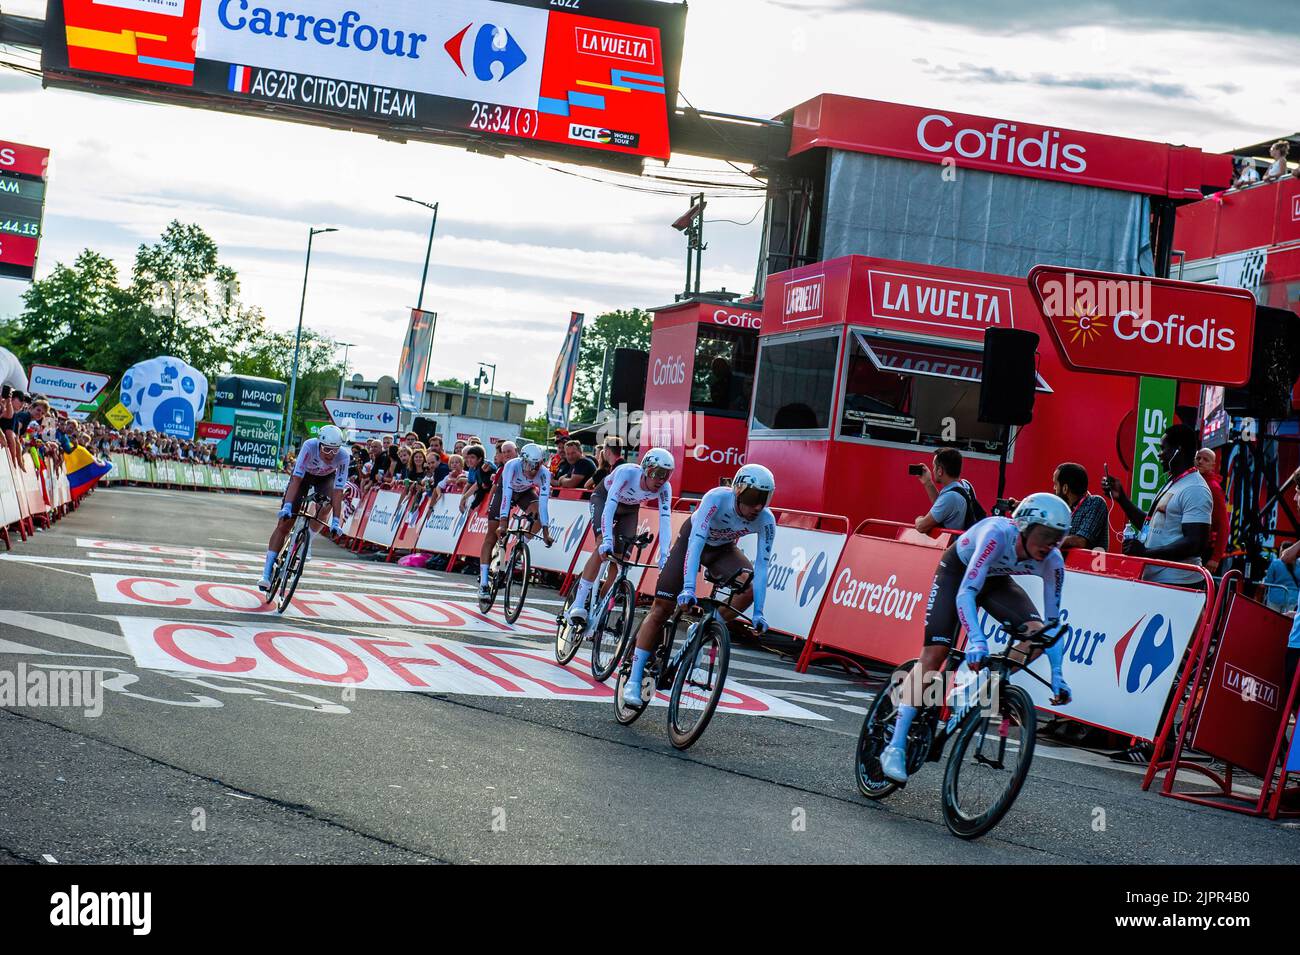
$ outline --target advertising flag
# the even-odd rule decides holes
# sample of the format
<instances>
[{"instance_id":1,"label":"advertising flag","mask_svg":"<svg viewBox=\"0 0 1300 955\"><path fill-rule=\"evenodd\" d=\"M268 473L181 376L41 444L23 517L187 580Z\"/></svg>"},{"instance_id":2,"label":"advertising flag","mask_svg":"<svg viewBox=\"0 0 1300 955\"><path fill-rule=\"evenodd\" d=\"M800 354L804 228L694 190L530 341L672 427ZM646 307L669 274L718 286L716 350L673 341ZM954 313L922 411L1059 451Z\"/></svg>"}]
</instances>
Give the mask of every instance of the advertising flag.
<instances>
[{"instance_id":1,"label":"advertising flag","mask_svg":"<svg viewBox=\"0 0 1300 955\"><path fill-rule=\"evenodd\" d=\"M397 379L399 387L399 404L405 411L419 412L428 372L436 323L436 313L412 308L407 334L402 349Z\"/></svg>"},{"instance_id":2,"label":"advertising flag","mask_svg":"<svg viewBox=\"0 0 1300 955\"><path fill-rule=\"evenodd\" d=\"M568 427L570 412L579 356L582 327L584 317L582 313L572 312L567 334L556 363L550 388L547 397L547 416L549 425L553 427Z\"/></svg>"}]
</instances>

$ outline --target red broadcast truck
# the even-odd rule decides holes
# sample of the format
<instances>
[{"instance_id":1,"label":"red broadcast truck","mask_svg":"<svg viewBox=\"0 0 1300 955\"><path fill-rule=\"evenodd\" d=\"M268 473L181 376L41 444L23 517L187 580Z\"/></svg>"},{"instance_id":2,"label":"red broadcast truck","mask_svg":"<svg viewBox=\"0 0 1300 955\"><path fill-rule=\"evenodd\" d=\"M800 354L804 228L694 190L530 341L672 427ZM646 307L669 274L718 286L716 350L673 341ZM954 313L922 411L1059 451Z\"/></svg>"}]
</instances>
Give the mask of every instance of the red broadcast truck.
<instances>
[{"instance_id":1,"label":"red broadcast truck","mask_svg":"<svg viewBox=\"0 0 1300 955\"><path fill-rule=\"evenodd\" d=\"M1015 497L1050 489L1055 467L1072 460L1086 467L1095 492L1105 471L1128 484L1138 381L1066 368L1030 292L1026 279L860 256L848 256L772 275L767 282L752 411L747 438L747 460L769 466L778 480L774 503L780 507L846 516L852 525L869 518L909 522L929 509L930 501L908 465L929 463L935 448L956 447L965 457L962 477L971 481L986 508L995 499L1002 439L1001 426L978 421L984 335L989 328L1017 328L1039 333L1036 400L1032 424L1010 431L1006 493Z\"/></svg>"},{"instance_id":2,"label":"red broadcast truck","mask_svg":"<svg viewBox=\"0 0 1300 955\"><path fill-rule=\"evenodd\" d=\"M697 497L731 476L745 460L746 436L762 312L758 307L705 296L694 296L655 310L646 378L645 407L640 433L641 451L657 446L670 449L679 465L673 481L674 493Z\"/></svg>"}]
</instances>

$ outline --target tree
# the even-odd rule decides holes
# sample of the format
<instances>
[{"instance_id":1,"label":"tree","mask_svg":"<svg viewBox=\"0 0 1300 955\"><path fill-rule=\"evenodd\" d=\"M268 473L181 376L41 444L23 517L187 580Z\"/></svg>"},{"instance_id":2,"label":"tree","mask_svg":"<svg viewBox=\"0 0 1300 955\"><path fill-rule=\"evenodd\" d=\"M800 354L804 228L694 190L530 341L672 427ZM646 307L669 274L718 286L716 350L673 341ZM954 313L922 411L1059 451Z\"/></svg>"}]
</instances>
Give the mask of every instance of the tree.
<instances>
[{"instance_id":1,"label":"tree","mask_svg":"<svg viewBox=\"0 0 1300 955\"><path fill-rule=\"evenodd\" d=\"M599 411L597 407L607 350L611 377L614 351L618 347L649 351L652 320L650 312L635 308L609 312L599 315L591 323L584 326L570 418L575 422L592 422ZM606 404L610 384L606 381Z\"/></svg>"},{"instance_id":2,"label":"tree","mask_svg":"<svg viewBox=\"0 0 1300 955\"><path fill-rule=\"evenodd\" d=\"M549 442L551 435L551 429L545 412L525 421L521 428L521 435L524 440L529 441L545 446Z\"/></svg>"},{"instance_id":3,"label":"tree","mask_svg":"<svg viewBox=\"0 0 1300 955\"><path fill-rule=\"evenodd\" d=\"M32 283L23 295L24 312L0 328L0 337L26 364L39 363L106 372L117 377L137 359L154 355L145 353L154 343L140 326L143 305L133 291L119 286L117 268L107 257L85 249L70 267L59 262L49 277Z\"/></svg>"},{"instance_id":4,"label":"tree","mask_svg":"<svg viewBox=\"0 0 1300 955\"><path fill-rule=\"evenodd\" d=\"M323 413L322 399L336 396L343 368L337 354L337 346L333 340L315 331L304 328L299 349L298 374L292 429L294 435L306 434L306 420L321 418ZM289 381L293 367L294 334L263 332L231 365L230 373Z\"/></svg>"}]
</instances>

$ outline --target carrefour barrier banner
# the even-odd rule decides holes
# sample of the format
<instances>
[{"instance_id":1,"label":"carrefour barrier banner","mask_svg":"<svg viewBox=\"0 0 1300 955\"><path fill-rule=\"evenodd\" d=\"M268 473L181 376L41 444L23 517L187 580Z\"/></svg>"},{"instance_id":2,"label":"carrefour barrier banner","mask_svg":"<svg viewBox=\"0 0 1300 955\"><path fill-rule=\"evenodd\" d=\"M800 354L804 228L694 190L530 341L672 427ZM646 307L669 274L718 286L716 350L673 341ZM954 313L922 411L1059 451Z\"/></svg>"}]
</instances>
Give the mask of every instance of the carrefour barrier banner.
<instances>
[{"instance_id":1,"label":"carrefour barrier banner","mask_svg":"<svg viewBox=\"0 0 1300 955\"><path fill-rule=\"evenodd\" d=\"M845 544L845 534L787 527L778 525L769 570L766 600L764 609L766 618L773 629L801 638L807 638ZM749 535L737 544L752 562L757 556L757 536Z\"/></svg>"},{"instance_id":2,"label":"carrefour barrier banner","mask_svg":"<svg viewBox=\"0 0 1300 955\"><path fill-rule=\"evenodd\" d=\"M531 561L534 568L562 573L568 572L589 528L589 502L584 500L564 500L550 499L548 503L548 515L550 519L550 532L555 541L549 549L540 536L529 541Z\"/></svg>"},{"instance_id":3,"label":"carrefour barrier banner","mask_svg":"<svg viewBox=\"0 0 1300 955\"><path fill-rule=\"evenodd\" d=\"M363 540L384 547L391 547L399 528L400 521L404 510L402 493L388 490L379 490L375 496L363 534Z\"/></svg>"},{"instance_id":4,"label":"carrefour barrier banner","mask_svg":"<svg viewBox=\"0 0 1300 955\"><path fill-rule=\"evenodd\" d=\"M1038 708L1146 740L1154 738L1180 663L1198 625L1206 600L1206 593L1068 571L1063 593L1062 620L1067 624L1064 675L1073 692L1073 703L1060 707L1049 706L1050 690L1022 673L1013 681L1027 691ZM995 622L981 609L978 620L993 653L1006 650L1006 637ZM1023 575L1016 579L1042 610L1041 580ZM1040 659L1031 668L1045 678L1050 674L1046 659ZM916 645L919 650L923 628L918 624Z\"/></svg>"},{"instance_id":5,"label":"carrefour barrier banner","mask_svg":"<svg viewBox=\"0 0 1300 955\"><path fill-rule=\"evenodd\" d=\"M120 388L122 405L134 415L137 426L143 429L157 431L174 438L192 440L195 434L195 426L206 404L208 388L207 379L196 369L175 357L161 356L135 364L123 375Z\"/></svg>"},{"instance_id":6,"label":"carrefour barrier banner","mask_svg":"<svg viewBox=\"0 0 1300 955\"><path fill-rule=\"evenodd\" d=\"M450 554L454 552L461 533L468 519L468 512L460 511L461 495L453 494L443 494L427 511L425 522L417 540L416 549L421 551Z\"/></svg>"}]
</instances>

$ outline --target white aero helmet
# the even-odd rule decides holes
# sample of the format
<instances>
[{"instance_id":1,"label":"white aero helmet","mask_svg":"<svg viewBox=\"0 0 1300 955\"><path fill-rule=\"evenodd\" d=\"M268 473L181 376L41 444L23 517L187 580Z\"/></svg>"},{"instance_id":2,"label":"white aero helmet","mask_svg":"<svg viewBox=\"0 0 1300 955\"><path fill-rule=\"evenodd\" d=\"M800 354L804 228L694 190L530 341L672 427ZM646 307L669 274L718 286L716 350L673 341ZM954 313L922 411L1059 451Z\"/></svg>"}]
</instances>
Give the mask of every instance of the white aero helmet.
<instances>
[{"instance_id":1,"label":"white aero helmet","mask_svg":"<svg viewBox=\"0 0 1300 955\"><path fill-rule=\"evenodd\" d=\"M649 474L653 477L662 477L667 478L675 468L675 462L671 452L661 448L651 448L643 457L641 461L641 467L644 472Z\"/></svg>"},{"instance_id":2,"label":"white aero helmet","mask_svg":"<svg viewBox=\"0 0 1300 955\"><path fill-rule=\"evenodd\" d=\"M541 465L545 457L545 452L543 448L533 442L524 446L519 452L519 457L523 462L525 468L531 469L535 469Z\"/></svg>"},{"instance_id":3,"label":"white aero helmet","mask_svg":"<svg viewBox=\"0 0 1300 955\"><path fill-rule=\"evenodd\" d=\"M732 483L738 504L766 506L775 488L775 479L770 470L759 464L747 464L738 469Z\"/></svg>"},{"instance_id":4,"label":"white aero helmet","mask_svg":"<svg viewBox=\"0 0 1300 955\"><path fill-rule=\"evenodd\" d=\"M1040 492L1031 494L1021 501L1013 513L1013 520L1020 533L1026 533L1033 525L1042 525L1064 534L1070 527L1072 514L1069 507L1062 498L1051 492Z\"/></svg>"},{"instance_id":5,"label":"white aero helmet","mask_svg":"<svg viewBox=\"0 0 1300 955\"><path fill-rule=\"evenodd\" d=\"M337 427L333 425L325 425L320 430L318 434L318 441L321 446L327 449L338 449L344 444L344 437L342 431Z\"/></svg>"}]
</instances>

